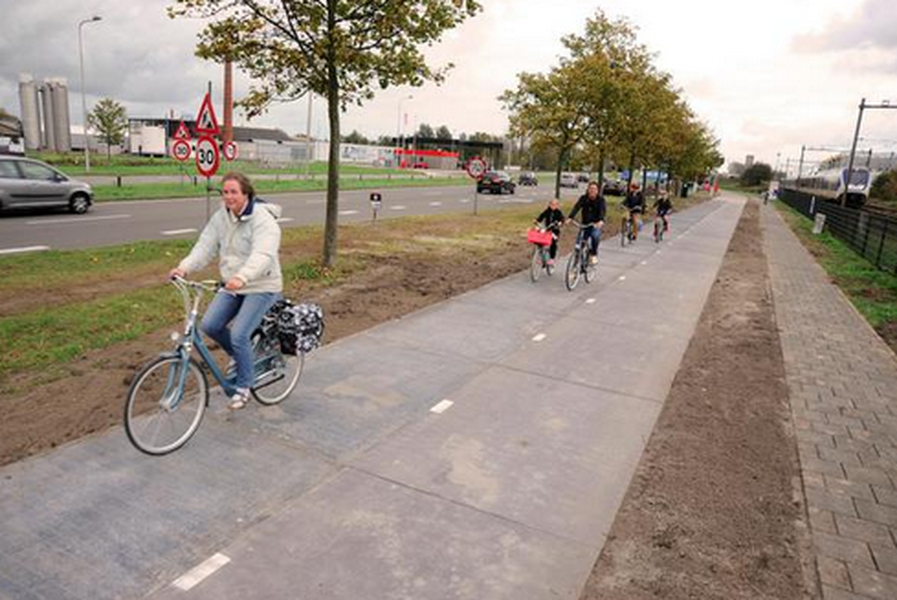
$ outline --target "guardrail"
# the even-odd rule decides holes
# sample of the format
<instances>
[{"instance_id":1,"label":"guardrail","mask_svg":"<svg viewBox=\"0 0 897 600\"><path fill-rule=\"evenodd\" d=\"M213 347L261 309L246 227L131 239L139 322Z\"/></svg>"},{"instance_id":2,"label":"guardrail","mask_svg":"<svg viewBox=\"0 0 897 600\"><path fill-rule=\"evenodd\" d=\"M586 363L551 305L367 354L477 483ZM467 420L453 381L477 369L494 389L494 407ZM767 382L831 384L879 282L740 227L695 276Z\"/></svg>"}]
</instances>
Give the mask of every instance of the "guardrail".
<instances>
[{"instance_id":1,"label":"guardrail","mask_svg":"<svg viewBox=\"0 0 897 600\"><path fill-rule=\"evenodd\" d=\"M806 217L812 219L818 214L825 214L825 230L845 243L864 258L881 270L897 273L897 219L860 210L844 208L834 202L800 191L789 189L781 189L779 195L780 200Z\"/></svg>"}]
</instances>

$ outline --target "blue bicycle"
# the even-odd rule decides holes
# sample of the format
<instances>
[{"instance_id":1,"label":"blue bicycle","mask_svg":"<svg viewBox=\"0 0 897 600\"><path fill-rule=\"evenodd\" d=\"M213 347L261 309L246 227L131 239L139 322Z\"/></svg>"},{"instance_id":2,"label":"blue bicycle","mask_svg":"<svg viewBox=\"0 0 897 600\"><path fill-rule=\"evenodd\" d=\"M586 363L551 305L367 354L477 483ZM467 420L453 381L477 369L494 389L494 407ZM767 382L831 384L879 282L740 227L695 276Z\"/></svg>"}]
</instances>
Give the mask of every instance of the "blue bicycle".
<instances>
[{"instance_id":1,"label":"blue bicycle","mask_svg":"<svg viewBox=\"0 0 897 600\"><path fill-rule=\"evenodd\" d=\"M209 385L204 366L227 395L233 394L236 376L233 369L221 370L205 343L197 325L202 298L205 292L220 292L221 283L213 281L194 282L177 277L171 280L182 296L186 315L184 332L171 334L176 345L173 351L164 353L144 366L136 375L129 390L125 407L125 429L132 444L142 452L153 455L163 455L181 448L198 429L209 401ZM284 353L278 333L277 317L269 312L252 336L255 361L255 381L251 391L256 400L265 405L277 404L289 396L298 384L304 366L305 352L299 349L293 354ZM192 356L194 348L198 352L199 361Z\"/></svg>"}]
</instances>

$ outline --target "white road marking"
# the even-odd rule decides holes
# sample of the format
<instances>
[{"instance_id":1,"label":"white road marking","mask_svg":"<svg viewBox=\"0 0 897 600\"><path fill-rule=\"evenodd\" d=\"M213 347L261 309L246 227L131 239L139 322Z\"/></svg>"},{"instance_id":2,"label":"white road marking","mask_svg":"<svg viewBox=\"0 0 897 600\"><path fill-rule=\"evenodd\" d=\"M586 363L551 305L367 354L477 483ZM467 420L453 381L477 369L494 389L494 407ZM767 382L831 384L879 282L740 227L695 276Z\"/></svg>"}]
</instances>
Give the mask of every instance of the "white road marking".
<instances>
[{"instance_id":1,"label":"white road marking","mask_svg":"<svg viewBox=\"0 0 897 600\"><path fill-rule=\"evenodd\" d=\"M444 412L451 407L454 403L452 400L444 399L432 407L431 406L430 412L440 414Z\"/></svg>"},{"instance_id":2,"label":"white road marking","mask_svg":"<svg viewBox=\"0 0 897 600\"><path fill-rule=\"evenodd\" d=\"M437 207L442 205L442 202L439 201L429 202L429 206L433 207Z\"/></svg>"},{"instance_id":3,"label":"white road marking","mask_svg":"<svg viewBox=\"0 0 897 600\"><path fill-rule=\"evenodd\" d=\"M469 203L470 201L470 199L464 198L465 199L460 199L460 202L463 203Z\"/></svg>"},{"instance_id":4,"label":"white road marking","mask_svg":"<svg viewBox=\"0 0 897 600\"><path fill-rule=\"evenodd\" d=\"M14 254L50 250L50 246L29 246L27 247L20 247L16 248L0 249L0 255L7 254Z\"/></svg>"},{"instance_id":5,"label":"white road marking","mask_svg":"<svg viewBox=\"0 0 897 600\"><path fill-rule=\"evenodd\" d=\"M389 208L396 211L406 210L406 206L402 205L396 205Z\"/></svg>"},{"instance_id":6,"label":"white road marking","mask_svg":"<svg viewBox=\"0 0 897 600\"><path fill-rule=\"evenodd\" d=\"M621 275L618 279L618 280L622 281L626 279L626 276L625 275Z\"/></svg>"},{"instance_id":7,"label":"white road marking","mask_svg":"<svg viewBox=\"0 0 897 600\"><path fill-rule=\"evenodd\" d=\"M189 571L173 582L173 586L184 591L188 591L197 585L222 567L230 562L230 558L220 553L216 553L204 562Z\"/></svg>"},{"instance_id":8,"label":"white road marking","mask_svg":"<svg viewBox=\"0 0 897 600\"><path fill-rule=\"evenodd\" d=\"M286 217L282 217L278 219L277 220L278 223L284 223L291 222L295 220L294 218Z\"/></svg>"},{"instance_id":9,"label":"white road marking","mask_svg":"<svg viewBox=\"0 0 897 600\"><path fill-rule=\"evenodd\" d=\"M68 224L81 224L86 222L110 220L128 218L132 216L128 214L122 214L118 215L111 215L91 217L72 217L64 219L26 221L26 225Z\"/></svg>"},{"instance_id":10,"label":"white road marking","mask_svg":"<svg viewBox=\"0 0 897 600\"><path fill-rule=\"evenodd\" d=\"M160 234L168 236L173 236L197 232L198 230L194 228L186 228L184 229L180 229L161 231Z\"/></svg>"},{"instance_id":11,"label":"white road marking","mask_svg":"<svg viewBox=\"0 0 897 600\"><path fill-rule=\"evenodd\" d=\"M339 215L343 216L354 215L359 213L359 211L357 210L341 210L340 212L339 210Z\"/></svg>"},{"instance_id":12,"label":"white road marking","mask_svg":"<svg viewBox=\"0 0 897 600\"><path fill-rule=\"evenodd\" d=\"M309 205L315 205L324 204L326 200L320 199L311 199L313 200L308 200L305 202Z\"/></svg>"},{"instance_id":13,"label":"white road marking","mask_svg":"<svg viewBox=\"0 0 897 600\"><path fill-rule=\"evenodd\" d=\"M532 338L532 341L536 342L540 342L544 340L547 336L545 333L539 333Z\"/></svg>"},{"instance_id":14,"label":"white road marking","mask_svg":"<svg viewBox=\"0 0 897 600\"><path fill-rule=\"evenodd\" d=\"M647 261L641 261L641 263L639 264L643 265L647 265Z\"/></svg>"},{"instance_id":15,"label":"white road marking","mask_svg":"<svg viewBox=\"0 0 897 600\"><path fill-rule=\"evenodd\" d=\"M590 298L586 300L586 304L594 304L596 301L596 299L594 298Z\"/></svg>"}]
</instances>

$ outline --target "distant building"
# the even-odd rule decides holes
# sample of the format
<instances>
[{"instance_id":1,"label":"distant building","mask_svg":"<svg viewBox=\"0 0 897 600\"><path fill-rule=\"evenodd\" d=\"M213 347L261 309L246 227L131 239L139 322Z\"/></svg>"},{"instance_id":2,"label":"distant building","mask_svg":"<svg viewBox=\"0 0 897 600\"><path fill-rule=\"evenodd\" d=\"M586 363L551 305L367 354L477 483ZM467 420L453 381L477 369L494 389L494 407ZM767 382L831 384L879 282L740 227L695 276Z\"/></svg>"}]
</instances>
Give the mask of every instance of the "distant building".
<instances>
[{"instance_id":1,"label":"distant building","mask_svg":"<svg viewBox=\"0 0 897 600\"><path fill-rule=\"evenodd\" d=\"M754 165L755 159L754 155L748 154L747 156L746 154L744 165L745 169L749 169L749 168Z\"/></svg>"}]
</instances>

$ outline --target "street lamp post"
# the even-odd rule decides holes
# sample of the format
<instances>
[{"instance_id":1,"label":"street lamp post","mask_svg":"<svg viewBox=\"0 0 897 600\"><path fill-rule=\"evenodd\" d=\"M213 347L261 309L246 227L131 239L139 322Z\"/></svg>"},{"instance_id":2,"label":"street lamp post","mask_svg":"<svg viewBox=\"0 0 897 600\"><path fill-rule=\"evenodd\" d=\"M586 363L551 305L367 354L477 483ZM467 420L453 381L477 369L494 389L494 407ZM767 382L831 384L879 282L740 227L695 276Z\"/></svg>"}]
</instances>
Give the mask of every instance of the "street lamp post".
<instances>
[{"instance_id":1,"label":"street lamp post","mask_svg":"<svg viewBox=\"0 0 897 600\"><path fill-rule=\"evenodd\" d=\"M398 147L404 149L402 137L403 130L402 125L402 104L405 100L409 100L413 99L413 95L409 95L401 97L398 103L397 131L396 142ZM396 166L399 166L400 162L399 153L396 156Z\"/></svg>"},{"instance_id":2,"label":"street lamp post","mask_svg":"<svg viewBox=\"0 0 897 600\"><path fill-rule=\"evenodd\" d=\"M857 145L859 138L864 110L869 109L897 109L897 105L893 104L888 100L884 100L878 104L867 104L865 98L862 98L859 106L859 110L856 125L848 166L845 183L845 188L844 195L841 202L841 206L846 206L849 192L849 186L852 179L855 158Z\"/></svg>"},{"instance_id":3,"label":"street lamp post","mask_svg":"<svg viewBox=\"0 0 897 600\"><path fill-rule=\"evenodd\" d=\"M80 71L82 103L83 125L84 148L85 158L85 171L90 172L90 156L86 101L83 52L82 29L84 24L100 21L102 17L95 15L88 19L81 20L78 25L79 60L80 66Z\"/></svg>"}]
</instances>

